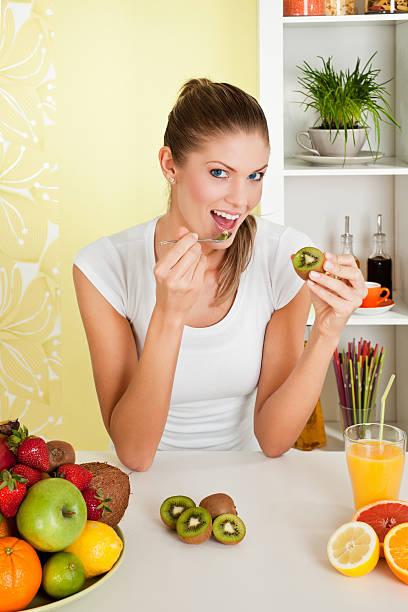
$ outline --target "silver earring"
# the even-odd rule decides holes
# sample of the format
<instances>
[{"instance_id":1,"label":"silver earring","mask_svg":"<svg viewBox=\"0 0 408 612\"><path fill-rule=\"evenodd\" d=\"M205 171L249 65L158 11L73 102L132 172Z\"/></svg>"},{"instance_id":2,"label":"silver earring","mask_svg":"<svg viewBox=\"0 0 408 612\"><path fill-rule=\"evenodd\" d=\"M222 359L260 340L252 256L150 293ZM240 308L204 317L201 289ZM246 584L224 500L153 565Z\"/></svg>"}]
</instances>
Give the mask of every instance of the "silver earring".
<instances>
[{"instance_id":1,"label":"silver earring","mask_svg":"<svg viewBox=\"0 0 408 612\"><path fill-rule=\"evenodd\" d=\"M175 180L174 177L169 177L169 181L172 183L174 183Z\"/></svg>"}]
</instances>

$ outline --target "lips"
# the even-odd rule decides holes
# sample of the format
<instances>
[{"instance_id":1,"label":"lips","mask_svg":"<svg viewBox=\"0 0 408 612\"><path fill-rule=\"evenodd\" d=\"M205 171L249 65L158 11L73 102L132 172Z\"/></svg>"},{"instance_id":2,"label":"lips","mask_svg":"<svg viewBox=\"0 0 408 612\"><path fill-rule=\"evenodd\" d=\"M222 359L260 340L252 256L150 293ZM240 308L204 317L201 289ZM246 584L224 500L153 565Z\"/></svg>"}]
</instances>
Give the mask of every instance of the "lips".
<instances>
[{"instance_id":1,"label":"lips","mask_svg":"<svg viewBox=\"0 0 408 612\"><path fill-rule=\"evenodd\" d=\"M239 218L238 218L234 220L227 219L218 215L217 215L212 211L211 210L211 215L215 224L217 227L221 232L225 230L227 230L231 232L234 230L236 225L239 220Z\"/></svg>"}]
</instances>

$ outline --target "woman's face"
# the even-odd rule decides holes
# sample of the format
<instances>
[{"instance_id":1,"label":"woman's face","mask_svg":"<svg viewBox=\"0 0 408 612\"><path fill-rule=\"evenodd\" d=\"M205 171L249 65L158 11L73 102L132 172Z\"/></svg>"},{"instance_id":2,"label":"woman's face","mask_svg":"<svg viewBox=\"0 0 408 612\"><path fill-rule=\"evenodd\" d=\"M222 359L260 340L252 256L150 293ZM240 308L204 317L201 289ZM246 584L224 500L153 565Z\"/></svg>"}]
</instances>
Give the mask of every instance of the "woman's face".
<instances>
[{"instance_id":1,"label":"woman's face","mask_svg":"<svg viewBox=\"0 0 408 612\"><path fill-rule=\"evenodd\" d=\"M248 134L240 132L213 139L196 152L189 153L185 165L181 168L175 167L176 184L172 199L172 212L181 217L177 220L191 231L198 233L199 238L215 238L224 231L232 232L232 236L226 241L213 246L225 248L231 244L237 230L245 218L260 201L262 193L262 177L268 163L269 155L269 147L258 132ZM223 213L233 218L224 218Z\"/></svg>"}]
</instances>

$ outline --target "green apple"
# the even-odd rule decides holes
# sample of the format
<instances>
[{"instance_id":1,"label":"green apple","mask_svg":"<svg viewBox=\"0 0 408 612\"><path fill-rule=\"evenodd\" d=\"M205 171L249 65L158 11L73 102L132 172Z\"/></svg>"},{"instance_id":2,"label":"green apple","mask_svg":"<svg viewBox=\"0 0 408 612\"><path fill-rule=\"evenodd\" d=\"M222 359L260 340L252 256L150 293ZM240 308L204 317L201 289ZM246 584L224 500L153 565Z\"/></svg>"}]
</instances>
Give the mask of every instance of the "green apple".
<instances>
[{"instance_id":1,"label":"green apple","mask_svg":"<svg viewBox=\"0 0 408 612\"><path fill-rule=\"evenodd\" d=\"M38 550L49 552L61 551L74 542L80 535L87 521L87 506L81 492L73 483L61 478L52 478L39 481L30 487L18 510L16 517L17 527L22 537Z\"/></svg>"}]
</instances>

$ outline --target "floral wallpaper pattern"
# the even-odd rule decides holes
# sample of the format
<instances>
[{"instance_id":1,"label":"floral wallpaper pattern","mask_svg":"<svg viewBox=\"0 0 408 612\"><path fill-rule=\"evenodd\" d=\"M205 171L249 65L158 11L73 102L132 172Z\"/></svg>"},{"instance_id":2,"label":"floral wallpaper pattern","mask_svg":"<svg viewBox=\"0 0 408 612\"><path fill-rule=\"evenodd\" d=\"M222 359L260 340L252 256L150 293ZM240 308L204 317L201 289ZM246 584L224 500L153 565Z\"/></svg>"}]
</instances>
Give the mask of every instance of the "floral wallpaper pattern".
<instances>
[{"instance_id":1,"label":"floral wallpaper pattern","mask_svg":"<svg viewBox=\"0 0 408 612\"><path fill-rule=\"evenodd\" d=\"M61 387L60 279L59 234L58 167L53 155L51 146L56 118L54 54L55 22L55 2L51 0L20 0L11 2L0 0L0 277L0 422L16 417L29 428L30 433L39 433L47 439L55 439L62 420L60 413Z\"/></svg>"}]
</instances>

